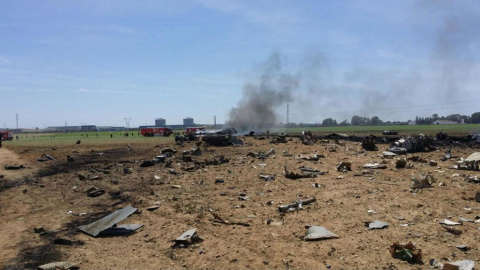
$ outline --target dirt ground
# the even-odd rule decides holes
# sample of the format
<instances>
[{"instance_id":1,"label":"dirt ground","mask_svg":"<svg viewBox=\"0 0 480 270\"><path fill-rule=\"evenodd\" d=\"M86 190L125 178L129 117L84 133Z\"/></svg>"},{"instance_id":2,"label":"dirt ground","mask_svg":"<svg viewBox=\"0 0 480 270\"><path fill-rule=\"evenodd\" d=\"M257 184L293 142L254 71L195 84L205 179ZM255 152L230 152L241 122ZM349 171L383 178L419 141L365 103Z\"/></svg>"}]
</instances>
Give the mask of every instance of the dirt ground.
<instances>
[{"instance_id":1,"label":"dirt ground","mask_svg":"<svg viewBox=\"0 0 480 270\"><path fill-rule=\"evenodd\" d=\"M193 167L193 163L182 161L182 151L196 146L193 142L179 147L171 140L152 139L147 143L86 146L76 145L57 147L34 146L9 148L6 142L0 152L0 228L0 269L34 269L39 265L55 261L75 262L82 269L367 269L429 269L429 259L436 259L442 263L467 259L480 261L480 223L466 222L455 228L463 232L458 235L448 232L439 222L446 218L457 221L461 218L480 219L480 203L475 201L475 194L480 191L479 184L465 181L465 176L478 176L479 172L452 169L458 160L480 149L458 146L452 148L452 159L440 161L447 147L440 147L438 151L406 155L439 162L437 166L410 161L412 168L395 169L396 158L386 159L381 156L388 144L379 144L379 151L365 152L357 142L341 141L319 142L308 147L295 138L285 144L272 144L267 140L257 140L247 137L244 146L214 147L201 145L202 155L192 157L198 161L211 160L215 157L225 156L229 163ZM100 237L94 238L77 230L78 226L88 224L130 204L139 210L119 224L144 224L143 228L128 236ZM423 252L423 264L413 264L391 257L389 248L394 242L407 243L411 241ZM340 238L318 241L303 241L307 225L324 226ZM290 170L297 170L301 165L329 172L312 178L292 180L284 177L284 165ZM140 167L144 160L152 160L165 147L175 148L178 152L169 158L176 173L172 174L163 162L149 167ZM172 241L190 228L196 228L203 241L184 248L172 248ZM422 174L431 173L437 180L431 187L412 193L410 189L410 177ZM278 211L278 206L314 196L316 201L300 210L283 214ZM379 220L389 223L389 227L381 230L368 230L364 223ZM272 148L277 152L264 160L246 156L250 152L266 152ZM388 168L368 172L361 165L374 162L384 163ZM352 171L340 172L334 168L342 160L352 161ZM93 186L104 189L106 193L97 197L88 197L85 191ZM295 157L301 154L320 154L324 156L317 161L300 160ZM250 226L216 223L210 209L226 220ZM73 245L58 245L51 242L58 237L73 240ZM259 173L275 174L275 181L266 181L258 177ZM40 163L36 160L45 152L56 159ZM4 170L5 164L26 166L20 170ZM34 228L43 227L46 234L35 233ZM145 208L158 204L158 209L149 212ZM456 245L467 245L467 251L458 249ZM247 200L239 200L240 195L250 196ZM75 157L75 161L67 161L67 156ZM224 183L216 183L217 178L223 179ZM283 156L285 150L293 156ZM183 170L192 166L192 171Z\"/></svg>"}]
</instances>

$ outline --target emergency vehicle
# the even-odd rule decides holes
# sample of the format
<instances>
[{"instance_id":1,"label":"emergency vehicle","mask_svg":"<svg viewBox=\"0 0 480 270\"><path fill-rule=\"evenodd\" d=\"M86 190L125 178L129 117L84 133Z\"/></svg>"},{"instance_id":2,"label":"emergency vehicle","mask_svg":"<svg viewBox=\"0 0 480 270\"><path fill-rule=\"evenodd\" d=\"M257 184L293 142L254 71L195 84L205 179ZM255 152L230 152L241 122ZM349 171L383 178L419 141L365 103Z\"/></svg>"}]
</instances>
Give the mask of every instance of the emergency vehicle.
<instances>
[{"instance_id":1,"label":"emergency vehicle","mask_svg":"<svg viewBox=\"0 0 480 270\"><path fill-rule=\"evenodd\" d=\"M9 141L13 140L13 132L11 131L6 130L2 130L1 132L0 130L0 139L4 141L9 140Z\"/></svg>"},{"instance_id":2,"label":"emergency vehicle","mask_svg":"<svg viewBox=\"0 0 480 270\"><path fill-rule=\"evenodd\" d=\"M205 133L205 127L187 127L184 129L184 133L185 135L199 133Z\"/></svg>"},{"instance_id":3,"label":"emergency vehicle","mask_svg":"<svg viewBox=\"0 0 480 270\"><path fill-rule=\"evenodd\" d=\"M170 136L173 132L171 128L164 127L160 127L156 128L157 127L153 127L151 128L143 128L140 130L140 134L146 137L161 136Z\"/></svg>"}]
</instances>

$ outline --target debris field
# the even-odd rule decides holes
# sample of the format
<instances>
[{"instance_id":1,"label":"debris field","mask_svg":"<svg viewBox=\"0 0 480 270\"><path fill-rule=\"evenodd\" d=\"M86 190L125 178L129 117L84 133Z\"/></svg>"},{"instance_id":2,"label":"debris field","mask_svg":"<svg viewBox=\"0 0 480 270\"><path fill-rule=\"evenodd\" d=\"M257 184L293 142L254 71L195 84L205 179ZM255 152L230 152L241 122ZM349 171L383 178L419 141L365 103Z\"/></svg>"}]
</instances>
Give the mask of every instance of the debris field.
<instances>
[{"instance_id":1,"label":"debris field","mask_svg":"<svg viewBox=\"0 0 480 270\"><path fill-rule=\"evenodd\" d=\"M283 137L279 140L259 139L252 136L238 136L244 145L210 146L203 142L175 142L173 138L164 139L150 138L142 142L91 144L86 143L57 146L20 146L1 149L0 208L0 269L35 269L42 265L61 261L70 268L89 269L421 269L453 265L460 260L474 265L480 257L480 172L461 166L460 162L479 150L479 146L441 145L434 151L396 155L387 151L391 145L364 143L371 151L364 150L361 142L331 139L304 142L297 138Z\"/></svg>"}]
</instances>

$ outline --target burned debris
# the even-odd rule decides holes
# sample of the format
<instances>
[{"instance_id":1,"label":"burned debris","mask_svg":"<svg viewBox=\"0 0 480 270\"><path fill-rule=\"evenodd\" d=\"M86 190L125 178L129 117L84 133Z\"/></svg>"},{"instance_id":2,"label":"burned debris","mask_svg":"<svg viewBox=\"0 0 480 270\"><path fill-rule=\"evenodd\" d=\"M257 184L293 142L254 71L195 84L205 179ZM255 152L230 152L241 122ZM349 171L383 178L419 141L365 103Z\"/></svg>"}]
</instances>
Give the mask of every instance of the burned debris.
<instances>
[{"instance_id":1,"label":"burned debris","mask_svg":"<svg viewBox=\"0 0 480 270\"><path fill-rule=\"evenodd\" d=\"M376 136L371 135L370 136L366 136L363 140L361 144L362 148L368 151L377 151L378 149L374 141L375 137Z\"/></svg>"},{"instance_id":2,"label":"burned debris","mask_svg":"<svg viewBox=\"0 0 480 270\"><path fill-rule=\"evenodd\" d=\"M425 152L432 151L436 150L431 139L427 135L419 134L421 135L411 137L403 138L392 143L388 151L398 154L402 154L420 152Z\"/></svg>"}]
</instances>

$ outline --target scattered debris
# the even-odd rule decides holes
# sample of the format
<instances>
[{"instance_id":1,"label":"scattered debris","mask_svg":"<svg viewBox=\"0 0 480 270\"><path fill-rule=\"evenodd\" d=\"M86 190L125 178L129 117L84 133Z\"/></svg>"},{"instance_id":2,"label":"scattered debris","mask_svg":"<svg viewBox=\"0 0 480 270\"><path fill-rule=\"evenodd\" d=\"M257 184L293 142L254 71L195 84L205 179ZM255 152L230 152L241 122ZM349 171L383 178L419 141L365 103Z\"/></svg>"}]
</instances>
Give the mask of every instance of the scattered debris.
<instances>
[{"instance_id":1,"label":"scattered debris","mask_svg":"<svg viewBox=\"0 0 480 270\"><path fill-rule=\"evenodd\" d=\"M459 235L463 232L461 230L453 228L454 227L450 227L448 226L442 225L442 226L446 231L455 235Z\"/></svg>"},{"instance_id":2,"label":"scattered debris","mask_svg":"<svg viewBox=\"0 0 480 270\"><path fill-rule=\"evenodd\" d=\"M459 261L453 262L448 262L444 264L443 270L470 270L474 269L475 263L474 261L470 260L463 260Z\"/></svg>"},{"instance_id":3,"label":"scattered debris","mask_svg":"<svg viewBox=\"0 0 480 270\"><path fill-rule=\"evenodd\" d=\"M312 204L310 203L316 202L316 198L314 197L310 198L304 199L303 200L301 199L295 202L288 204L279 206L278 209L279 212L283 213L295 211L302 209L302 206L305 205Z\"/></svg>"},{"instance_id":4,"label":"scattered debris","mask_svg":"<svg viewBox=\"0 0 480 270\"><path fill-rule=\"evenodd\" d=\"M362 166L363 168L372 169L386 169L387 167L386 165L377 163L367 163Z\"/></svg>"},{"instance_id":5,"label":"scattered debris","mask_svg":"<svg viewBox=\"0 0 480 270\"><path fill-rule=\"evenodd\" d=\"M410 262L411 263L422 263L422 254L421 249L417 249L414 244L410 242L407 244L400 244L397 242L390 246L390 253L392 256L394 258Z\"/></svg>"},{"instance_id":6,"label":"scattered debris","mask_svg":"<svg viewBox=\"0 0 480 270\"><path fill-rule=\"evenodd\" d=\"M214 218L214 222L215 222L228 225L237 225L249 227L250 225L250 224L242 222L233 221L229 221L223 218L217 213L212 209L209 210L209 211L212 215Z\"/></svg>"},{"instance_id":7,"label":"scattered debris","mask_svg":"<svg viewBox=\"0 0 480 270\"><path fill-rule=\"evenodd\" d=\"M73 245L73 241L65 238L57 238L52 241L53 244L64 245L69 245L69 246Z\"/></svg>"},{"instance_id":8,"label":"scattered debris","mask_svg":"<svg viewBox=\"0 0 480 270\"><path fill-rule=\"evenodd\" d=\"M371 230L378 229L383 229L388 227L390 225L387 223L382 221L376 220L372 222L366 222L365 225L367 227Z\"/></svg>"},{"instance_id":9,"label":"scattered debris","mask_svg":"<svg viewBox=\"0 0 480 270\"><path fill-rule=\"evenodd\" d=\"M456 222L446 219L443 220L438 223L450 226L462 225L462 223L458 222Z\"/></svg>"},{"instance_id":10,"label":"scattered debris","mask_svg":"<svg viewBox=\"0 0 480 270\"><path fill-rule=\"evenodd\" d=\"M251 157L260 159L264 159L269 157L271 155L275 154L275 150L272 148L267 152L260 152L256 153L250 152L247 154L247 157Z\"/></svg>"},{"instance_id":11,"label":"scattered debris","mask_svg":"<svg viewBox=\"0 0 480 270\"><path fill-rule=\"evenodd\" d=\"M308 178L314 178L316 175L308 173L306 174L302 172L303 173L296 173L288 170L286 166L284 166L284 173L286 178L293 179Z\"/></svg>"},{"instance_id":12,"label":"scattered debris","mask_svg":"<svg viewBox=\"0 0 480 270\"><path fill-rule=\"evenodd\" d=\"M368 136L366 136L363 140L361 144L362 148L368 151L378 151L378 149L374 142L374 138L376 138L372 135Z\"/></svg>"},{"instance_id":13,"label":"scattered debris","mask_svg":"<svg viewBox=\"0 0 480 270\"><path fill-rule=\"evenodd\" d=\"M423 188L431 187L433 183L434 183L436 179L430 174L429 173L425 175L420 174L420 179L417 179L414 177L411 178L411 189L413 190L417 190Z\"/></svg>"},{"instance_id":14,"label":"scattered debris","mask_svg":"<svg viewBox=\"0 0 480 270\"><path fill-rule=\"evenodd\" d=\"M146 210L149 211L153 211L159 208L161 206L155 205L153 206L147 207Z\"/></svg>"},{"instance_id":15,"label":"scattered debris","mask_svg":"<svg viewBox=\"0 0 480 270\"><path fill-rule=\"evenodd\" d=\"M340 237L323 227L317 226L306 226L307 228L304 238L305 241L320 240L338 238Z\"/></svg>"},{"instance_id":16,"label":"scattered debris","mask_svg":"<svg viewBox=\"0 0 480 270\"><path fill-rule=\"evenodd\" d=\"M391 158L396 156L398 155L394 153L389 151L384 151L383 154L383 156L387 158Z\"/></svg>"},{"instance_id":17,"label":"scattered debris","mask_svg":"<svg viewBox=\"0 0 480 270\"><path fill-rule=\"evenodd\" d=\"M111 235L122 235L129 234L142 227L144 225L133 224L123 225L117 226L116 223L120 222L138 210L130 205L129 205L124 208L118 210L90 224L78 227L79 230L94 237L100 236Z\"/></svg>"},{"instance_id":18,"label":"scattered debris","mask_svg":"<svg viewBox=\"0 0 480 270\"><path fill-rule=\"evenodd\" d=\"M312 176L319 175L323 175L329 172L324 172L314 168L310 168L303 166L299 168L301 170L303 175L314 175Z\"/></svg>"},{"instance_id":19,"label":"scattered debris","mask_svg":"<svg viewBox=\"0 0 480 270\"><path fill-rule=\"evenodd\" d=\"M155 165L154 161L147 160L143 161L140 165L140 167L150 167Z\"/></svg>"},{"instance_id":20,"label":"scattered debris","mask_svg":"<svg viewBox=\"0 0 480 270\"><path fill-rule=\"evenodd\" d=\"M401 154L418 152L433 151L437 149L431 145L432 141L427 135L419 134L421 135L403 138L394 142L388 150L396 154Z\"/></svg>"},{"instance_id":21,"label":"scattered debris","mask_svg":"<svg viewBox=\"0 0 480 270\"><path fill-rule=\"evenodd\" d=\"M480 152L476 152L472 154L463 161L463 165L467 168L464 169L476 170L479 170L480 168ZM460 169L460 166L459 167Z\"/></svg>"},{"instance_id":22,"label":"scattered debris","mask_svg":"<svg viewBox=\"0 0 480 270\"><path fill-rule=\"evenodd\" d=\"M405 168L407 164L407 163L406 159L402 158L400 160L399 158L396 162L396 168Z\"/></svg>"},{"instance_id":23,"label":"scattered debris","mask_svg":"<svg viewBox=\"0 0 480 270\"><path fill-rule=\"evenodd\" d=\"M350 171L353 169L351 168L352 164L350 161L349 161L341 161L336 167L337 171Z\"/></svg>"},{"instance_id":24,"label":"scattered debris","mask_svg":"<svg viewBox=\"0 0 480 270\"><path fill-rule=\"evenodd\" d=\"M51 156L46 154L42 154L40 158L38 159L37 160L37 161L41 162L50 161L48 160L53 160L55 159Z\"/></svg>"},{"instance_id":25,"label":"scattered debris","mask_svg":"<svg viewBox=\"0 0 480 270\"><path fill-rule=\"evenodd\" d=\"M77 268L76 265L76 264L65 261L61 262L54 262L38 266L38 269L41 270L65 270Z\"/></svg>"},{"instance_id":26,"label":"scattered debris","mask_svg":"<svg viewBox=\"0 0 480 270\"><path fill-rule=\"evenodd\" d=\"M36 233L40 235L45 235L46 233L46 232L43 227L39 227L37 228L38 227L34 228L34 233Z\"/></svg>"},{"instance_id":27,"label":"scattered debris","mask_svg":"<svg viewBox=\"0 0 480 270\"><path fill-rule=\"evenodd\" d=\"M105 190L100 188L94 187L92 187L86 191L88 196L91 197L97 197L103 195L105 192Z\"/></svg>"},{"instance_id":28,"label":"scattered debris","mask_svg":"<svg viewBox=\"0 0 480 270\"><path fill-rule=\"evenodd\" d=\"M384 135L398 135L398 131L394 130L386 130L381 133Z\"/></svg>"},{"instance_id":29,"label":"scattered debris","mask_svg":"<svg viewBox=\"0 0 480 270\"><path fill-rule=\"evenodd\" d=\"M186 231L176 239L172 241L175 244L171 247L174 248L185 248L191 245L191 244L195 244L203 241L203 239L199 237L196 233L197 229L195 227L194 229L190 229Z\"/></svg>"},{"instance_id":30,"label":"scattered debris","mask_svg":"<svg viewBox=\"0 0 480 270\"><path fill-rule=\"evenodd\" d=\"M17 170L24 169L27 168L22 165L17 165L19 166L13 165L6 165L3 167L7 170Z\"/></svg>"},{"instance_id":31,"label":"scattered debris","mask_svg":"<svg viewBox=\"0 0 480 270\"><path fill-rule=\"evenodd\" d=\"M160 150L161 154L167 154L165 153L173 154L177 152L175 149L171 148L164 148Z\"/></svg>"},{"instance_id":32,"label":"scattered debris","mask_svg":"<svg viewBox=\"0 0 480 270\"><path fill-rule=\"evenodd\" d=\"M302 155L298 155L294 158L297 160L301 160L312 161L317 161L321 158L324 158L324 155L318 154L314 154L308 155L304 154Z\"/></svg>"},{"instance_id":33,"label":"scattered debris","mask_svg":"<svg viewBox=\"0 0 480 270\"><path fill-rule=\"evenodd\" d=\"M259 174L259 177L264 180L267 181L271 181L275 180L275 175L273 174Z\"/></svg>"}]
</instances>

